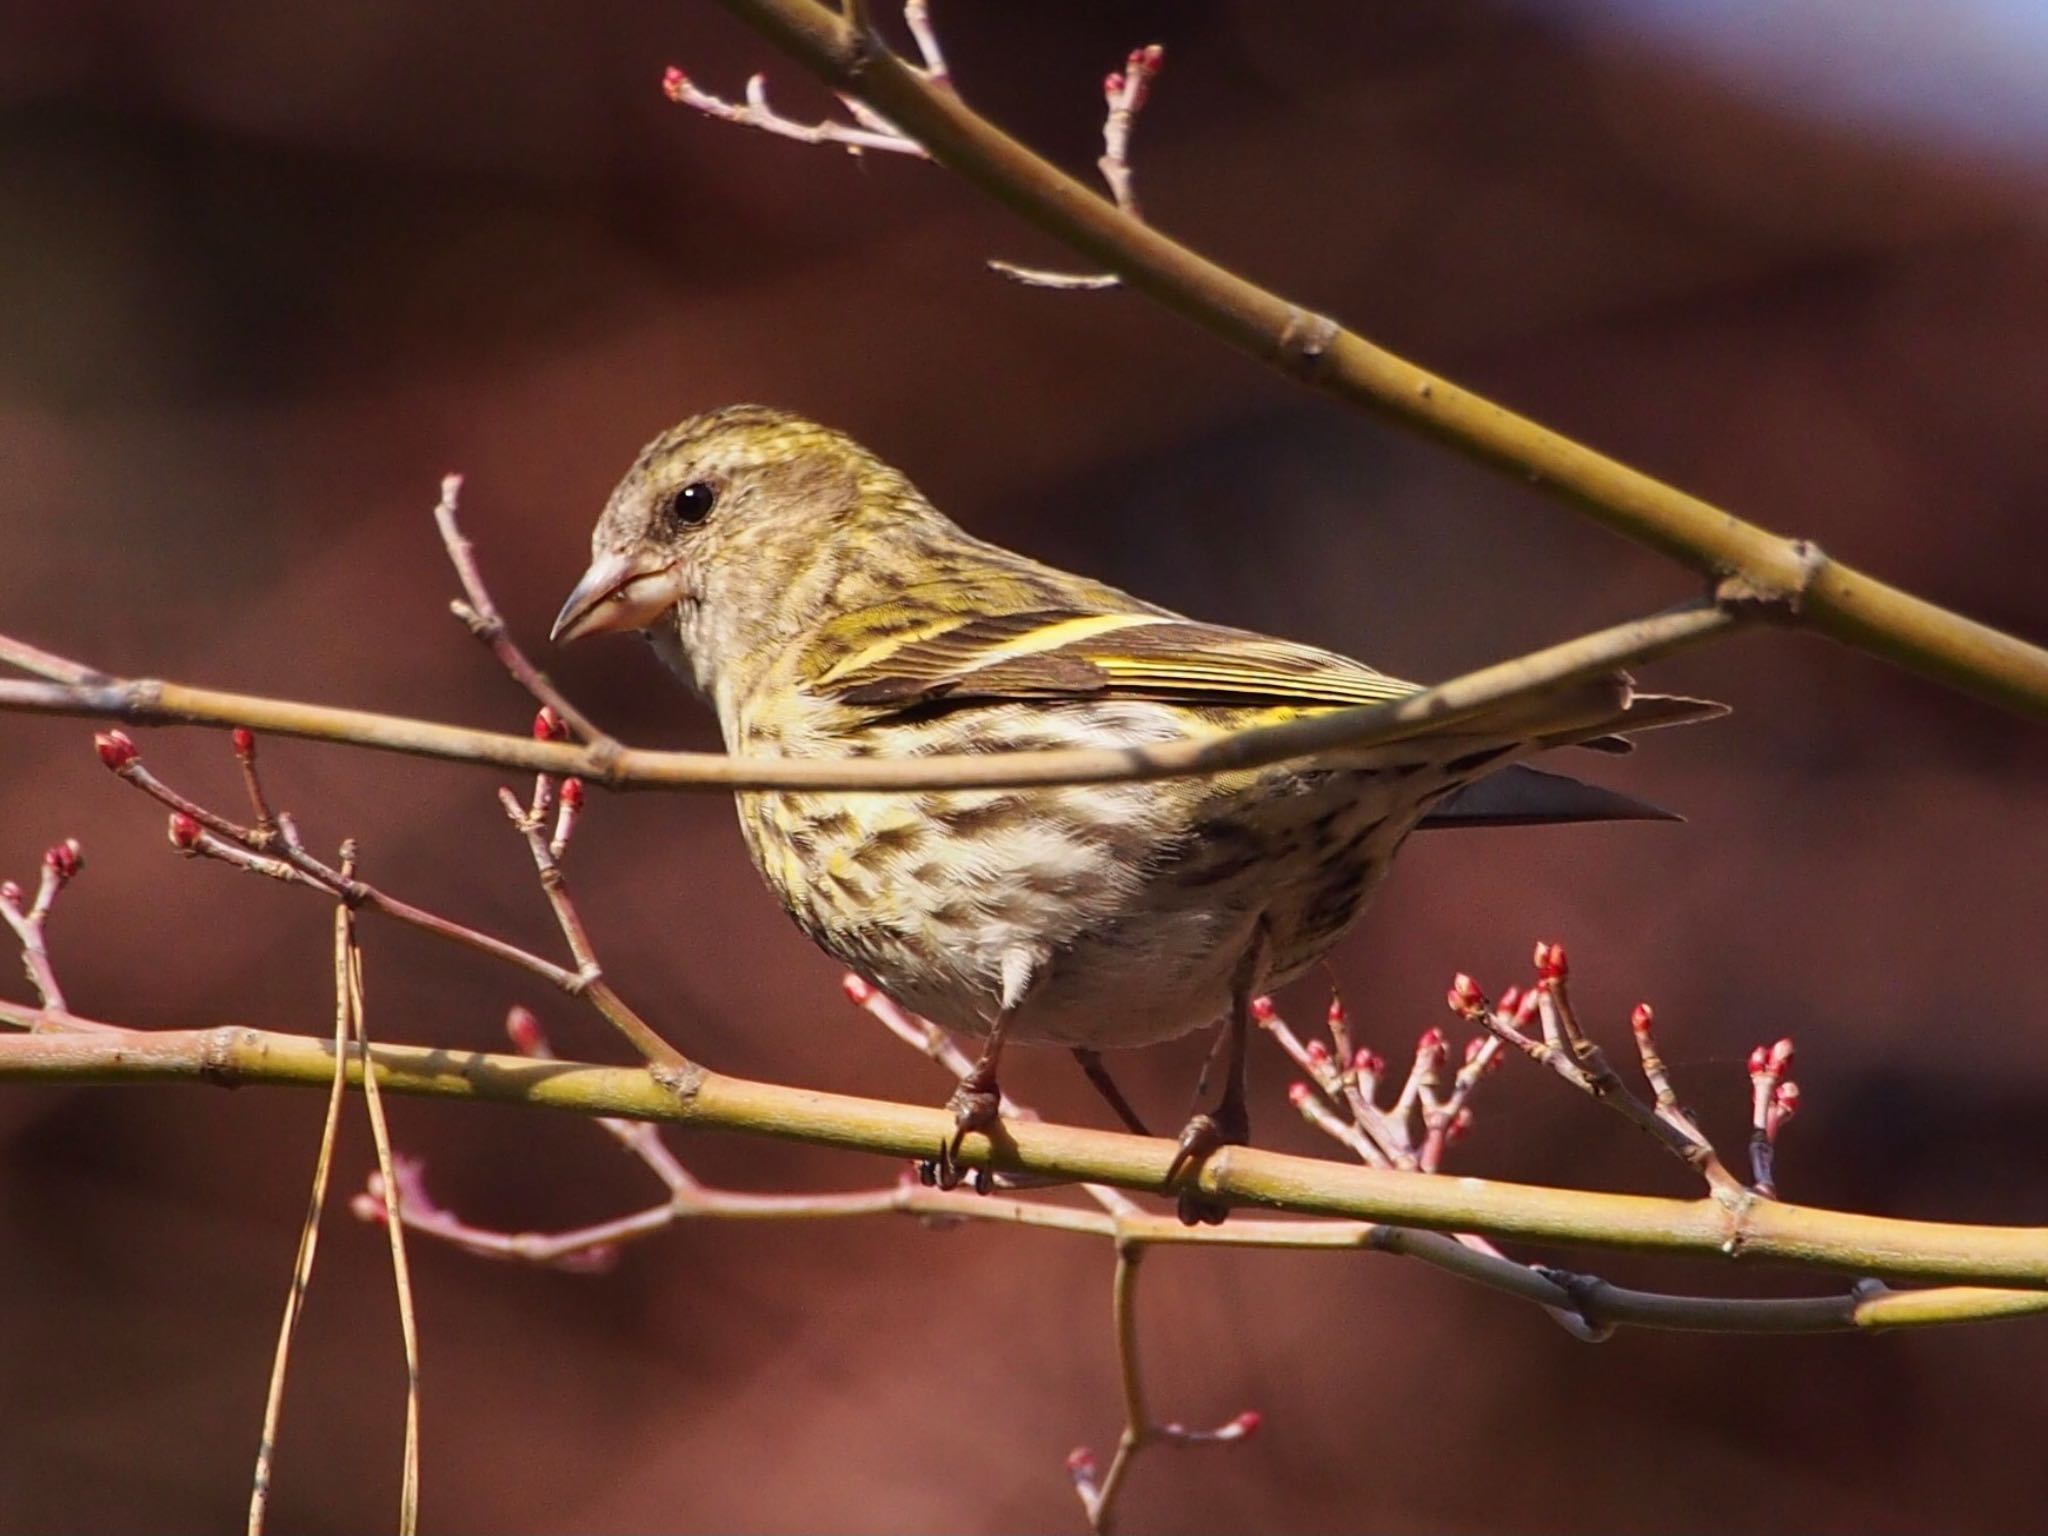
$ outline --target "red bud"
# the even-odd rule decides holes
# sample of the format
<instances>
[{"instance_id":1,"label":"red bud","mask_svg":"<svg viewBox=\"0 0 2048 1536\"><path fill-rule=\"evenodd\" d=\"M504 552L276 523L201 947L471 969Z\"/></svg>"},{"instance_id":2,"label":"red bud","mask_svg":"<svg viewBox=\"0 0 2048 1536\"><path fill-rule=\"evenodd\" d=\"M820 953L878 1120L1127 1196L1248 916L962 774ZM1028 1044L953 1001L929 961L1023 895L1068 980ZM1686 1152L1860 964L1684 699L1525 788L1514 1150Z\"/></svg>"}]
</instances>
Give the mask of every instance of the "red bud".
<instances>
[{"instance_id":1,"label":"red bud","mask_svg":"<svg viewBox=\"0 0 2048 1536\"><path fill-rule=\"evenodd\" d=\"M1296 1081L1289 1086L1288 1095L1290 1104L1300 1110L1311 1098L1312 1090L1306 1082Z\"/></svg>"},{"instance_id":2,"label":"red bud","mask_svg":"<svg viewBox=\"0 0 2048 1536\"><path fill-rule=\"evenodd\" d=\"M677 67L671 66L665 69L663 77L663 91L672 100L679 100L689 83L686 74Z\"/></svg>"},{"instance_id":3,"label":"red bud","mask_svg":"<svg viewBox=\"0 0 2048 1536\"><path fill-rule=\"evenodd\" d=\"M1560 981L1565 979L1568 973L1568 963L1562 943L1545 943L1540 941L1535 945L1534 962L1540 979L1546 981Z\"/></svg>"},{"instance_id":4,"label":"red bud","mask_svg":"<svg viewBox=\"0 0 2048 1536\"><path fill-rule=\"evenodd\" d=\"M1378 1077L1385 1069L1384 1059L1369 1049L1361 1048L1354 1055L1352 1065L1354 1072L1362 1076Z\"/></svg>"},{"instance_id":5,"label":"red bud","mask_svg":"<svg viewBox=\"0 0 2048 1536\"><path fill-rule=\"evenodd\" d=\"M1340 996L1333 994L1326 1015L1329 1024L1334 1028L1342 1029L1348 1022L1348 1013Z\"/></svg>"},{"instance_id":6,"label":"red bud","mask_svg":"<svg viewBox=\"0 0 2048 1536\"><path fill-rule=\"evenodd\" d=\"M1468 1065L1475 1060L1485 1048L1489 1037L1485 1036L1475 1036L1468 1040L1464 1055L1464 1060Z\"/></svg>"},{"instance_id":7,"label":"red bud","mask_svg":"<svg viewBox=\"0 0 2048 1536\"><path fill-rule=\"evenodd\" d=\"M1483 1009L1485 999L1479 986L1471 976L1459 972L1454 978L1448 996L1452 1011L1467 1014Z\"/></svg>"},{"instance_id":8,"label":"red bud","mask_svg":"<svg viewBox=\"0 0 2048 1536\"><path fill-rule=\"evenodd\" d=\"M1268 1023L1277 1017L1277 1010L1271 996L1261 995L1253 999L1250 1006L1253 1019L1261 1023Z\"/></svg>"},{"instance_id":9,"label":"red bud","mask_svg":"<svg viewBox=\"0 0 2048 1536\"><path fill-rule=\"evenodd\" d=\"M19 884L11 880L0 881L0 903L18 907L23 894Z\"/></svg>"},{"instance_id":10,"label":"red bud","mask_svg":"<svg viewBox=\"0 0 2048 1536\"><path fill-rule=\"evenodd\" d=\"M572 777L564 780L561 786L560 794L561 802L572 811L578 811L583 807L585 796L584 786L580 780Z\"/></svg>"},{"instance_id":11,"label":"red bud","mask_svg":"<svg viewBox=\"0 0 2048 1536\"><path fill-rule=\"evenodd\" d=\"M1304 1053L1312 1066L1319 1069L1327 1065L1330 1059L1330 1052L1321 1040L1311 1040L1306 1044Z\"/></svg>"},{"instance_id":12,"label":"red bud","mask_svg":"<svg viewBox=\"0 0 2048 1536\"><path fill-rule=\"evenodd\" d=\"M252 731L245 727L235 727L231 734L232 747L236 755L244 761L252 760L255 752L255 738Z\"/></svg>"},{"instance_id":13,"label":"red bud","mask_svg":"<svg viewBox=\"0 0 2048 1536\"><path fill-rule=\"evenodd\" d=\"M1098 1466L1094 1454L1086 1446L1078 1446L1068 1454L1066 1464L1069 1474L1078 1482L1093 1484L1097 1476Z\"/></svg>"},{"instance_id":14,"label":"red bud","mask_svg":"<svg viewBox=\"0 0 2048 1536\"><path fill-rule=\"evenodd\" d=\"M1460 1140L1469 1131L1473 1118L1471 1110L1467 1107L1459 1110L1446 1128L1446 1140L1453 1142Z\"/></svg>"},{"instance_id":15,"label":"red bud","mask_svg":"<svg viewBox=\"0 0 2048 1536\"><path fill-rule=\"evenodd\" d=\"M858 1006L863 1006L874 998L876 989L867 981L856 973L848 972L841 978L841 986L848 1000Z\"/></svg>"},{"instance_id":16,"label":"red bud","mask_svg":"<svg viewBox=\"0 0 2048 1536\"><path fill-rule=\"evenodd\" d=\"M1795 1110L1800 1098L1800 1090L1795 1082L1787 1081L1779 1084L1774 1091L1773 1103L1783 1117L1789 1117Z\"/></svg>"},{"instance_id":17,"label":"red bud","mask_svg":"<svg viewBox=\"0 0 2048 1536\"><path fill-rule=\"evenodd\" d=\"M104 766L117 772L134 761L139 755L137 747L130 737L118 730L94 734L95 749Z\"/></svg>"},{"instance_id":18,"label":"red bud","mask_svg":"<svg viewBox=\"0 0 2048 1536\"><path fill-rule=\"evenodd\" d=\"M196 851L200 841L201 831L199 824L190 816L182 812L175 812L169 817L168 834L171 844L181 852L190 853Z\"/></svg>"},{"instance_id":19,"label":"red bud","mask_svg":"<svg viewBox=\"0 0 2048 1536\"><path fill-rule=\"evenodd\" d=\"M1440 1058L1448 1048L1446 1038L1439 1028L1432 1026L1422 1032L1418 1040L1417 1051L1418 1057Z\"/></svg>"},{"instance_id":20,"label":"red bud","mask_svg":"<svg viewBox=\"0 0 2048 1536\"><path fill-rule=\"evenodd\" d=\"M55 873L59 879L67 881L76 875L82 866L82 847L76 839L67 839L64 843L54 846L47 851L44 858L45 865Z\"/></svg>"},{"instance_id":21,"label":"red bud","mask_svg":"<svg viewBox=\"0 0 2048 1536\"><path fill-rule=\"evenodd\" d=\"M1794 1055L1794 1046L1791 1038L1780 1038L1771 1049L1769 1057L1769 1068L1774 1073L1782 1075L1791 1065Z\"/></svg>"},{"instance_id":22,"label":"red bud","mask_svg":"<svg viewBox=\"0 0 2048 1536\"><path fill-rule=\"evenodd\" d=\"M1521 988L1511 985L1501 994L1496 1011L1503 1015L1511 1017L1515 1014L1522 997Z\"/></svg>"},{"instance_id":23,"label":"red bud","mask_svg":"<svg viewBox=\"0 0 2048 1536\"><path fill-rule=\"evenodd\" d=\"M1125 87L1125 76L1120 72L1113 72L1105 76L1103 84L1105 98L1113 102L1121 95Z\"/></svg>"},{"instance_id":24,"label":"red bud","mask_svg":"<svg viewBox=\"0 0 2048 1536\"><path fill-rule=\"evenodd\" d=\"M1257 1410L1248 1409L1240 1413L1232 1422L1230 1427L1241 1438L1248 1438L1258 1432L1263 1419Z\"/></svg>"},{"instance_id":25,"label":"red bud","mask_svg":"<svg viewBox=\"0 0 2048 1536\"><path fill-rule=\"evenodd\" d=\"M1646 1001L1637 1005L1631 1015L1631 1028L1638 1036L1647 1035L1651 1031L1654 1019L1653 1009Z\"/></svg>"},{"instance_id":26,"label":"red bud","mask_svg":"<svg viewBox=\"0 0 2048 1536\"><path fill-rule=\"evenodd\" d=\"M1748 1058L1748 1071L1750 1076L1755 1077L1763 1075L1769 1070L1769 1052L1767 1047L1759 1045L1753 1049Z\"/></svg>"},{"instance_id":27,"label":"red bud","mask_svg":"<svg viewBox=\"0 0 2048 1536\"><path fill-rule=\"evenodd\" d=\"M535 739L544 741L565 740L568 734L566 727L551 707L542 706L533 719L532 734Z\"/></svg>"},{"instance_id":28,"label":"red bud","mask_svg":"<svg viewBox=\"0 0 2048 1536\"><path fill-rule=\"evenodd\" d=\"M516 1050L526 1055L537 1055L546 1050L546 1042L538 1020L532 1012L524 1007L515 1005L508 1012L506 1020L506 1032Z\"/></svg>"}]
</instances>

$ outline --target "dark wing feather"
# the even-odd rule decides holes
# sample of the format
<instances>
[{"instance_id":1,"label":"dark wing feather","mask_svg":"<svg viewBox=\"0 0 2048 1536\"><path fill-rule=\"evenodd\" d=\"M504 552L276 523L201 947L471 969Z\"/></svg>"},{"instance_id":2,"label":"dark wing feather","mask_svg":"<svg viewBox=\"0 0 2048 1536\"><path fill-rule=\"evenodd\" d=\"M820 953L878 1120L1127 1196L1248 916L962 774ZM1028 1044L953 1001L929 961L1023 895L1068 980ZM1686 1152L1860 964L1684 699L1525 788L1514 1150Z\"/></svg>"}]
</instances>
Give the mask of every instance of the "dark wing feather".
<instances>
[{"instance_id":1,"label":"dark wing feather","mask_svg":"<svg viewBox=\"0 0 2048 1536\"><path fill-rule=\"evenodd\" d=\"M1384 702L1416 691L1415 685L1390 678L1338 654L1247 632L1151 614L1113 614L1045 610L996 618L967 619L891 646L872 647L822 675L812 686L851 705L897 710L1018 700L1126 698L1249 708L1335 708Z\"/></svg>"},{"instance_id":2,"label":"dark wing feather","mask_svg":"<svg viewBox=\"0 0 2048 1536\"><path fill-rule=\"evenodd\" d=\"M1681 821L1685 818L1655 805L1610 789L1518 763L1465 785L1439 800L1419 824L1420 828L1499 827L1606 821Z\"/></svg>"}]
</instances>

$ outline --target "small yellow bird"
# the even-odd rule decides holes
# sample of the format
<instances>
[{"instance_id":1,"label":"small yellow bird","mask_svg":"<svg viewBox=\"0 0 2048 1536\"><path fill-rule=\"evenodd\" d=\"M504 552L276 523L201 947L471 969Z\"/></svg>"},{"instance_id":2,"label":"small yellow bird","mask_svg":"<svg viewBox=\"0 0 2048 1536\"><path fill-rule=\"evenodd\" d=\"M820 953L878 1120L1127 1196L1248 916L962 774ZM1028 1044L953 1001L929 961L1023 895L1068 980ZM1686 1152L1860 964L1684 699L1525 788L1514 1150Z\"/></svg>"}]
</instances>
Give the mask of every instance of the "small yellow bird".
<instances>
[{"instance_id":1,"label":"small yellow bird","mask_svg":"<svg viewBox=\"0 0 2048 1536\"><path fill-rule=\"evenodd\" d=\"M1716 716L1718 704L1638 693L1618 674L1420 737L1328 760L1177 780L1019 790L739 794L741 828L753 860L792 917L822 947L905 1007L986 1044L950 1103L957 1129L935 1158L935 1177L952 1186L963 1137L997 1121L999 1056L1009 1039L1067 1045L1132 1128L1142 1128L1102 1070L1098 1051L1165 1040L1225 1017L1231 1034L1221 1100L1183 1132L1176 1178L1217 1146L1246 1139L1244 1060L1252 998L1308 970L1355 920L1405 837L1419 825L1660 818L1666 814L1610 791L1516 765L1535 751L1569 745L1625 749L1616 733ZM593 533L593 561L561 610L553 638L642 629L666 663L712 702L729 751L748 756L891 757L1124 746L1199 737L1405 696L1417 687L1320 648L1198 622L972 537L943 515L902 475L843 434L773 409L739 405L689 419L649 444L613 493ZM1180 1196L1183 1220L1221 1220L1214 1202L1190 1189Z\"/></svg>"}]
</instances>

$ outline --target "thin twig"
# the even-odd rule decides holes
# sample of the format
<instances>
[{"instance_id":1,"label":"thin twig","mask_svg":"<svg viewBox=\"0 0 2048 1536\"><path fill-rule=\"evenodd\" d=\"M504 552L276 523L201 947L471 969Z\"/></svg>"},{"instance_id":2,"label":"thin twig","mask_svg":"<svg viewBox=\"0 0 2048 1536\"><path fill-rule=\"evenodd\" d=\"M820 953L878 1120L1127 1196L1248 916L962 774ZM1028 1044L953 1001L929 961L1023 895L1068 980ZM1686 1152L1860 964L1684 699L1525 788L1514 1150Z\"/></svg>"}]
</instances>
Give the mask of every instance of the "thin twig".
<instances>
[{"instance_id":1,"label":"thin twig","mask_svg":"<svg viewBox=\"0 0 2048 1536\"><path fill-rule=\"evenodd\" d=\"M1751 1191L1735 1177L1689 1119L1668 1115L1630 1090L1596 1044L1581 1030L1569 1000L1566 959L1561 945L1537 945L1538 981L1512 1013L1492 1006L1468 977L1460 976L1450 996L1453 1009L1556 1074L1568 1084L1610 1108L1698 1173L1718 1201L1736 1208L1747 1204ZM1533 1015L1541 1020L1543 1038L1531 1037L1524 1027Z\"/></svg>"},{"instance_id":2,"label":"thin twig","mask_svg":"<svg viewBox=\"0 0 2048 1536\"><path fill-rule=\"evenodd\" d=\"M901 758L761 758L623 748L608 754L594 747L153 680L121 679L89 689L36 681L0 680L0 709L120 719L136 723L223 725L523 771L575 776L611 787L641 786L712 791L787 789L870 791L946 788L1017 788L1082 783L1134 782L1211 775L1409 740L1583 681L1733 634L1753 615L1705 598L1486 667L1392 701L1201 738L1127 747Z\"/></svg>"},{"instance_id":3,"label":"thin twig","mask_svg":"<svg viewBox=\"0 0 2048 1536\"><path fill-rule=\"evenodd\" d=\"M461 532L457 522L457 502L462 482L460 474L445 475L434 515L449 559L464 590L465 598L451 603L451 609L509 673L539 704L551 710L576 736L600 751L618 746L611 737L596 726L560 692L511 639L510 632L482 580L471 541Z\"/></svg>"},{"instance_id":4,"label":"thin twig","mask_svg":"<svg viewBox=\"0 0 2048 1536\"><path fill-rule=\"evenodd\" d=\"M397 1217L397 1186L390 1135L378 1087L378 1075L372 1071L361 1078L378 1168L385 1188L387 1227L406 1375L406 1412L398 1528L400 1536L415 1536L418 1520L420 1461L420 1357L418 1335L403 1224ZM354 913L345 903L336 907L337 986L342 992L355 1047L367 1060L370 1049L364 1005L362 955L354 934ZM353 866L353 850L344 853L344 869Z\"/></svg>"},{"instance_id":5,"label":"thin twig","mask_svg":"<svg viewBox=\"0 0 2048 1536\"><path fill-rule=\"evenodd\" d=\"M82 868L82 849L75 838L51 847L44 855L37 893L30 905L24 910L21 889L12 881L0 882L0 915L13 930L19 943L25 970L45 1009L61 1013L69 1010L48 952L45 931L50 911L63 886Z\"/></svg>"},{"instance_id":6,"label":"thin twig","mask_svg":"<svg viewBox=\"0 0 2048 1536\"><path fill-rule=\"evenodd\" d=\"M335 897L353 909L367 909L523 969L573 997L583 998L619 1029L646 1060L668 1071L686 1071L690 1063L578 958L579 970L570 970L511 943L392 896L348 870L336 870L310 853L299 840L288 817L279 817L275 830L245 827L182 794L146 769L133 742L117 731L95 740L101 761L124 780L172 809L169 828L172 845L187 856L207 857L293 885L301 885ZM246 752L236 751L246 774L255 779L254 742ZM545 838L537 839L537 857L552 866ZM559 891L548 893L560 916Z\"/></svg>"},{"instance_id":7,"label":"thin twig","mask_svg":"<svg viewBox=\"0 0 2048 1536\"><path fill-rule=\"evenodd\" d=\"M1133 220L1142 220L1129 156L1130 140L1138 116L1148 98L1150 87L1163 65L1164 47L1154 44L1131 51L1124 70L1110 73L1103 82L1106 108L1103 130L1104 151L1096 165L1117 207ZM1066 291L1105 291L1122 287L1122 278L1113 272L1070 273L1027 267L992 258L985 264L999 274L1027 286Z\"/></svg>"},{"instance_id":8,"label":"thin twig","mask_svg":"<svg viewBox=\"0 0 2048 1536\"><path fill-rule=\"evenodd\" d=\"M247 1522L248 1536L261 1536L274 1475L281 1411L291 1349L315 1262L319 1228L330 1180L332 1158L347 1081L351 1003L340 961L337 956L333 1073L305 1215L274 1353L260 1433Z\"/></svg>"},{"instance_id":9,"label":"thin twig","mask_svg":"<svg viewBox=\"0 0 2048 1536\"><path fill-rule=\"evenodd\" d=\"M902 154L918 158L930 158L922 146L893 128L884 117L864 106L860 109L864 126L857 127L828 120L806 124L783 116L768 104L765 77L756 73L747 80L744 103L734 103L698 87L681 69L671 66L664 73L663 88L670 100L717 119L803 143L834 145L856 156L868 151Z\"/></svg>"},{"instance_id":10,"label":"thin twig","mask_svg":"<svg viewBox=\"0 0 2048 1536\"><path fill-rule=\"evenodd\" d=\"M1133 1240L1119 1240L1112 1292L1113 1323L1124 1423L1107 1472L1098 1478L1096 1459L1086 1447L1077 1448L1068 1458L1068 1470L1092 1529L1100 1536L1113 1528L1117 1502L1136 1458L1152 1443L1182 1446L1227 1444L1245 1440L1259 1428L1259 1414L1248 1410L1217 1428L1199 1429L1153 1419L1147 1405L1137 1333L1137 1279L1145 1245Z\"/></svg>"}]
</instances>

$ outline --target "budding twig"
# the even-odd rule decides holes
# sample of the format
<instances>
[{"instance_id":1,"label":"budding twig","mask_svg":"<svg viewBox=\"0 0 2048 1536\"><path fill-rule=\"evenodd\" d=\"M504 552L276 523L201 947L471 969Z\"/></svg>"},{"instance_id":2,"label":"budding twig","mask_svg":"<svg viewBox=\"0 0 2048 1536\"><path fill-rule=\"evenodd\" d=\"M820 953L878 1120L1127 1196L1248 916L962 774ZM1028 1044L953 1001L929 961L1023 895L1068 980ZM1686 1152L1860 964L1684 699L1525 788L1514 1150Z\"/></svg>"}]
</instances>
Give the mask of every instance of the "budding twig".
<instances>
[{"instance_id":1,"label":"budding twig","mask_svg":"<svg viewBox=\"0 0 2048 1536\"><path fill-rule=\"evenodd\" d=\"M45 925L57 895L83 866L82 848L76 839L68 839L45 851L37 893L28 907L23 908L23 890L12 881L0 882L0 915L15 932L21 948L24 967L46 1010L64 1013L69 1011L46 946Z\"/></svg>"},{"instance_id":2,"label":"budding twig","mask_svg":"<svg viewBox=\"0 0 2048 1536\"><path fill-rule=\"evenodd\" d=\"M871 150L929 159L928 151L864 105L854 108L863 126L858 127L826 120L807 124L784 117L767 103L765 76L756 73L746 82L744 103L734 103L700 88L679 68L670 65L664 73L663 88L669 99L713 118L807 144L832 144L855 156Z\"/></svg>"},{"instance_id":3,"label":"budding twig","mask_svg":"<svg viewBox=\"0 0 2048 1536\"><path fill-rule=\"evenodd\" d=\"M1527 1055L1577 1089L1616 1111L1701 1175L1713 1195L1725 1203L1738 1206L1749 1194L1697 1127L1669 1095L1669 1082L1658 1088L1663 1066L1652 1044L1645 1051L1644 1042L1650 1020L1646 1010L1637 1011L1643 1025L1634 1032L1657 1103L1648 1103L1628 1089L1599 1046L1581 1029L1568 994L1569 963L1561 944L1536 944L1537 986L1519 997L1512 1015L1487 1003L1477 986L1461 975L1449 998L1452 1009ZM1533 1038L1525 1031L1532 1013L1541 1020L1542 1039Z\"/></svg>"},{"instance_id":4,"label":"budding twig","mask_svg":"<svg viewBox=\"0 0 2048 1536\"><path fill-rule=\"evenodd\" d=\"M1164 46L1153 44L1131 51L1124 70L1106 75L1104 82L1106 112L1103 130L1104 152L1096 165L1118 208L1133 219L1142 220L1129 159L1130 140L1138 115L1148 98L1151 83L1163 66ZM1070 291L1103 291L1123 286L1121 277L1111 272L1076 274L1025 267L993 258L986 263L991 270L1027 286Z\"/></svg>"},{"instance_id":5,"label":"budding twig","mask_svg":"<svg viewBox=\"0 0 2048 1536\"><path fill-rule=\"evenodd\" d=\"M279 814L273 829L245 827L192 800L146 769L133 742L121 732L106 732L94 740L99 759L121 778L171 809L168 831L172 846L187 856L207 857L287 883L320 890L354 909L367 909L522 968L570 995L584 998L616 1026L651 1064L671 1070L687 1068L688 1062L600 979L593 979L594 962L586 952L574 954L579 968L573 971L499 938L394 897L348 870L331 867L305 849L288 814ZM551 889L548 896L566 935L582 933L572 906L564 923L561 892ZM546 839L522 826L539 863L554 867ZM253 739L246 754L236 748L244 773L253 780L256 774Z\"/></svg>"},{"instance_id":6,"label":"budding twig","mask_svg":"<svg viewBox=\"0 0 2048 1536\"><path fill-rule=\"evenodd\" d=\"M746 81L743 102L733 102L701 88L681 69L671 65L664 71L663 90L670 100L717 120L806 144L835 146L856 158L870 150L932 160L929 149L860 97L847 92L834 93L855 122L802 122L783 115L768 103L766 78L757 72ZM1130 159L1130 144L1135 125L1164 62L1164 46L1154 43L1131 51L1123 69L1104 76L1103 152L1096 166L1116 208L1142 221ZM1029 267L996 258L985 263L992 272L1026 286L1067 291L1104 291L1122 287L1123 279L1113 272L1073 273ZM950 95L956 92L926 0L905 0L904 19L923 61L920 73L927 84Z\"/></svg>"},{"instance_id":7,"label":"budding twig","mask_svg":"<svg viewBox=\"0 0 2048 1536\"><path fill-rule=\"evenodd\" d=\"M574 735L601 751L617 752L619 744L573 705L517 646L481 578L471 541L461 532L457 522L457 504L463 476L452 473L444 476L434 516L450 561L466 596L451 602L451 610L493 654L501 665L544 709L550 710Z\"/></svg>"},{"instance_id":8,"label":"budding twig","mask_svg":"<svg viewBox=\"0 0 2048 1536\"><path fill-rule=\"evenodd\" d=\"M1068 1455L1067 1469L1093 1531L1104 1534L1112 1529L1118 1500L1135 1459L1152 1443L1188 1446L1236 1443L1250 1437L1259 1428L1260 1414L1250 1409L1214 1429L1192 1429L1178 1423L1154 1421L1147 1405L1136 1328L1137 1278L1144 1245L1120 1240L1112 1292L1114 1330L1125 1421L1107 1472L1101 1474L1094 1454L1083 1445Z\"/></svg>"},{"instance_id":9,"label":"budding twig","mask_svg":"<svg viewBox=\"0 0 2048 1536\"><path fill-rule=\"evenodd\" d=\"M1752 1088L1752 1128L1750 1152L1754 1184L1758 1193L1774 1200L1778 1196L1774 1178L1774 1145L1779 1129L1797 1110L1799 1089L1787 1076L1794 1054L1793 1041L1784 1037L1771 1047L1757 1046L1750 1055L1748 1067Z\"/></svg>"}]
</instances>

